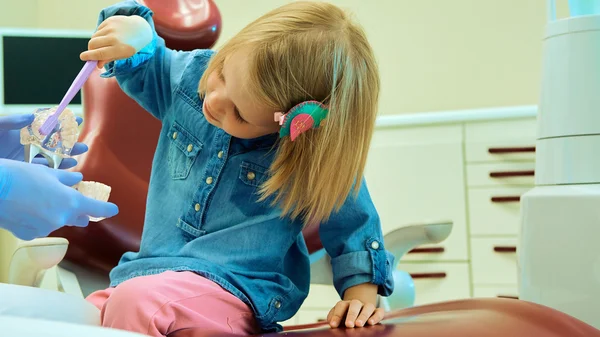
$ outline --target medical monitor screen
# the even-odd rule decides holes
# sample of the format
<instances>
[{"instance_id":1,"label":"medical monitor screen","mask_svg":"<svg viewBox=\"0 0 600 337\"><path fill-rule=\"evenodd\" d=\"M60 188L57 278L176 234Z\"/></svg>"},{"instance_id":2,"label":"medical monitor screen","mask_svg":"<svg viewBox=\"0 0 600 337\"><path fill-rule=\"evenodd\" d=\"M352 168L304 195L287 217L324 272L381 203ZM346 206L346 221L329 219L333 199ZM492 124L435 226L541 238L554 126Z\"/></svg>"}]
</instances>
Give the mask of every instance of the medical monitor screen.
<instances>
[{"instance_id":1,"label":"medical monitor screen","mask_svg":"<svg viewBox=\"0 0 600 337\"><path fill-rule=\"evenodd\" d=\"M79 57L80 53L86 50L89 38L77 37L43 37L21 36L2 36L3 49L2 56L4 101L4 105L38 105L42 107L46 107L58 105L84 64ZM71 104L81 105L81 92L72 99Z\"/></svg>"}]
</instances>

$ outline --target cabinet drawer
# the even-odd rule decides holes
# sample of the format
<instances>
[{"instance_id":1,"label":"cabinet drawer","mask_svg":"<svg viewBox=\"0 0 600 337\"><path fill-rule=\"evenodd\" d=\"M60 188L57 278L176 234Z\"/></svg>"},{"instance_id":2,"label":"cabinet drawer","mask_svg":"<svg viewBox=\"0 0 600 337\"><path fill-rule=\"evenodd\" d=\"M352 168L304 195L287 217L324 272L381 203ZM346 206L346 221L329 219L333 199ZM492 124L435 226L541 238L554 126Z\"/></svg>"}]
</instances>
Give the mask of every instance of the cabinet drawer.
<instances>
[{"instance_id":1,"label":"cabinet drawer","mask_svg":"<svg viewBox=\"0 0 600 337\"><path fill-rule=\"evenodd\" d=\"M518 284L517 267L517 256L516 251L518 238L471 238L471 265L474 285L514 285Z\"/></svg>"},{"instance_id":2,"label":"cabinet drawer","mask_svg":"<svg viewBox=\"0 0 600 337\"><path fill-rule=\"evenodd\" d=\"M475 286L473 292L473 297L478 298L507 298L518 299L518 288L515 284L515 286Z\"/></svg>"},{"instance_id":3,"label":"cabinet drawer","mask_svg":"<svg viewBox=\"0 0 600 337\"><path fill-rule=\"evenodd\" d=\"M471 235L518 235L520 226L520 196L529 190L529 187L515 187L511 188L470 188L468 194L469 211L470 219L470 231Z\"/></svg>"},{"instance_id":4,"label":"cabinet drawer","mask_svg":"<svg viewBox=\"0 0 600 337\"><path fill-rule=\"evenodd\" d=\"M535 147L537 135L537 127L536 118L529 118L525 119L470 123L465 124L465 144L466 158L468 163L481 162L531 161L535 160Z\"/></svg>"},{"instance_id":5,"label":"cabinet drawer","mask_svg":"<svg viewBox=\"0 0 600 337\"><path fill-rule=\"evenodd\" d=\"M338 294L334 287L329 285L311 284L310 286L309 293L306 299L302 304L302 308L311 309L331 309L340 299Z\"/></svg>"},{"instance_id":6,"label":"cabinet drawer","mask_svg":"<svg viewBox=\"0 0 600 337\"><path fill-rule=\"evenodd\" d=\"M445 301L468 298L470 297L469 267L467 263L414 263L406 262L399 264L399 269L410 273L414 280L416 296L415 305L420 305Z\"/></svg>"},{"instance_id":7,"label":"cabinet drawer","mask_svg":"<svg viewBox=\"0 0 600 337\"><path fill-rule=\"evenodd\" d=\"M466 156L467 163L511 162L532 161L535 161L536 144L535 139L519 139L517 140L495 141L491 141L468 143L465 144Z\"/></svg>"},{"instance_id":8,"label":"cabinet drawer","mask_svg":"<svg viewBox=\"0 0 600 337\"><path fill-rule=\"evenodd\" d=\"M535 162L526 162L522 163L503 163L481 164L471 164L467 165L467 182L469 187L484 187L517 186L533 186L535 182L534 174L535 166Z\"/></svg>"}]
</instances>

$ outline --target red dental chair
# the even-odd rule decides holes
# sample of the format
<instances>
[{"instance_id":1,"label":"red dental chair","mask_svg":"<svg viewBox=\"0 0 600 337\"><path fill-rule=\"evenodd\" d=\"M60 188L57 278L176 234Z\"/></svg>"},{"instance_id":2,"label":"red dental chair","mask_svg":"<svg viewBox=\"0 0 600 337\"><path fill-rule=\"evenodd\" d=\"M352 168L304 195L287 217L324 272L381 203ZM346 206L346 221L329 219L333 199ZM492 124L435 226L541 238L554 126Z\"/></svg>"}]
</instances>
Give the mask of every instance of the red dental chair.
<instances>
[{"instance_id":1,"label":"red dental chair","mask_svg":"<svg viewBox=\"0 0 600 337\"><path fill-rule=\"evenodd\" d=\"M120 214L113 218L91 224L86 228L63 228L52 235L67 238L70 242L66 260L82 267L102 273L108 273L124 252L138 249L143 225L145 205L152 160L161 124L122 92L114 79L101 79L97 70L90 78L83 89L85 113L81 141L89 145L89 152L79 158L79 164L75 169L83 173L86 180L98 181L112 186L111 201L120 206ZM286 328L288 336L334 337L341 336L371 337L396 336L425 337L462 337L475 336L479 337L504 336L523 337L536 336L587 337L600 336L600 331L569 316L549 308L522 301L509 299L468 299L392 311L388 312L385 320L380 325L357 329L330 329L323 323ZM221 26L219 13L213 1L191 0L170 1L160 0L143 0L145 4L155 12L154 18L158 33L164 38L170 48L177 49L210 48L219 36ZM304 232L310 253L322 249L316 226ZM129 132L132 125L144 132Z\"/></svg>"}]
</instances>

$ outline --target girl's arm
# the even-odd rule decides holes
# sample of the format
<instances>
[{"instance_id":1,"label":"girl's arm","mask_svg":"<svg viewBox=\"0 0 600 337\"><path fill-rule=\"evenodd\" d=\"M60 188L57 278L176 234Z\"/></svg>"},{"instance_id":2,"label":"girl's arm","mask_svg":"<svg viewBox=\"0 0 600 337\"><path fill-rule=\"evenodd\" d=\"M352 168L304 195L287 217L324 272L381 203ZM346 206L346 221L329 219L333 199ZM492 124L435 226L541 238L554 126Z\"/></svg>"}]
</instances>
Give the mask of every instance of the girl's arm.
<instances>
[{"instance_id":1,"label":"girl's arm","mask_svg":"<svg viewBox=\"0 0 600 337\"><path fill-rule=\"evenodd\" d=\"M338 213L333 213L328 221L320 225L320 237L324 247L330 256L334 279L334 285L342 299L330 312L328 316L328 321L332 327L344 326L351 327L377 324L383 317L383 309L376 308L378 295L389 296L394 288L392 270L394 259L392 254L385 250L379 217L368 191L364 178L357 196L350 195Z\"/></svg>"},{"instance_id":2,"label":"girl's arm","mask_svg":"<svg viewBox=\"0 0 600 337\"><path fill-rule=\"evenodd\" d=\"M370 283L363 283L349 288L344 292L344 296L343 300L348 301L357 300L365 304L372 304L374 307L377 303L378 291L378 286L374 284Z\"/></svg>"},{"instance_id":3,"label":"girl's arm","mask_svg":"<svg viewBox=\"0 0 600 337\"><path fill-rule=\"evenodd\" d=\"M116 77L119 85L125 93L158 119L162 120L169 109L173 98L173 92L180 80L185 67L194 58L195 52L178 52L166 48L164 40L157 35L152 18L153 13L150 9L132 0L127 0L106 8L101 11L98 22L98 28L89 43L87 51L81 54L81 60L98 60L100 65L104 65L106 72L101 75L105 77Z\"/></svg>"}]
</instances>

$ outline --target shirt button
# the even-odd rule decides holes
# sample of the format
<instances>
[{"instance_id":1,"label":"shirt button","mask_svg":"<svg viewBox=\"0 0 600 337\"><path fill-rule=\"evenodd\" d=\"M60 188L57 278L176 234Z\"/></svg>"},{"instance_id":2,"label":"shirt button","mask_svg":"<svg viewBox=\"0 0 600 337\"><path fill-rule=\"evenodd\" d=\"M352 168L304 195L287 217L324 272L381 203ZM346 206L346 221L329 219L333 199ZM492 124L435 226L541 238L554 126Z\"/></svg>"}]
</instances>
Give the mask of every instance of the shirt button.
<instances>
[{"instance_id":1,"label":"shirt button","mask_svg":"<svg viewBox=\"0 0 600 337\"><path fill-rule=\"evenodd\" d=\"M255 178L255 173L253 172L248 172L247 175L247 179L250 180L254 180Z\"/></svg>"},{"instance_id":2,"label":"shirt button","mask_svg":"<svg viewBox=\"0 0 600 337\"><path fill-rule=\"evenodd\" d=\"M223 151L219 151L218 154L218 158L222 158L223 156Z\"/></svg>"},{"instance_id":3,"label":"shirt button","mask_svg":"<svg viewBox=\"0 0 600 337\"><path fill-rule=\"evenodd\" d=\"M206 180L206 183L210 185L211 183L212 185L213 179L212 177L208 177Z\"/></svg>"},{"instance_id":4,"label":"shirt button","mask_svg":"<svg viewBox=\"0 0 600 337\"><path fill-rule=\"evenodd\" d=\"M192 152L193 148L193 145L191 144L189 144L187 148L188 153L189 152Z\"/></svg>"},{"instance_id":5,"label":"shirt button","mask_svg":"<svg viewBox=\"0 0 600 337\"><path fill-rule=\"evenodd\" d=\"M377 250L379 247L380 246L378 241L373 241L371 244L371 248Z\"/></svg>"},{"instance_id":6,"label":"shirt button","mask_svg":"<svg viewBox=\"0 0 600 337\"><path fill-rule=\"evenodd\" d=\"M194 207L194 208L196 212L200 211L201 207L199 203L196 203Z\"/></svg>"},{"instance_id":7,"label":"shirt button","mask_svg":"<svg viewBox=\"0 0 600 337\"><path fill-rule=\"evenodd\" d=\"M177 132L173 132L172 137L174 139L176 139L178 135L178 133Z\"/></svg>"},{"instance_id":8,"label":"shirt button","mask_svg":"<svg viewBox=\"0 0 600 337\"><path fill-rule=\"evenodd\" d=\"M281 303L280 301L276 301L275 304L274 303L276 309L279 309L281 307Z\"/></svg>"}]
</instances>

